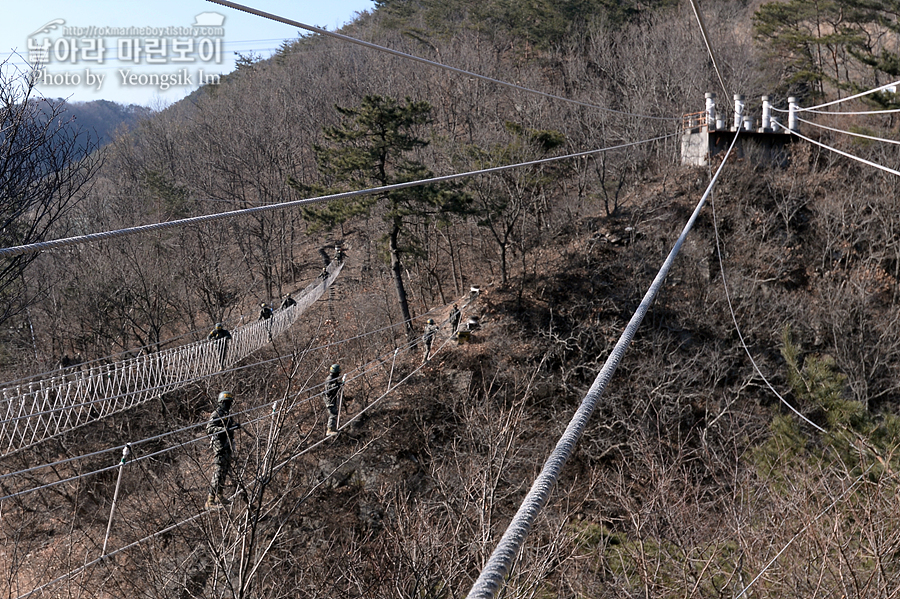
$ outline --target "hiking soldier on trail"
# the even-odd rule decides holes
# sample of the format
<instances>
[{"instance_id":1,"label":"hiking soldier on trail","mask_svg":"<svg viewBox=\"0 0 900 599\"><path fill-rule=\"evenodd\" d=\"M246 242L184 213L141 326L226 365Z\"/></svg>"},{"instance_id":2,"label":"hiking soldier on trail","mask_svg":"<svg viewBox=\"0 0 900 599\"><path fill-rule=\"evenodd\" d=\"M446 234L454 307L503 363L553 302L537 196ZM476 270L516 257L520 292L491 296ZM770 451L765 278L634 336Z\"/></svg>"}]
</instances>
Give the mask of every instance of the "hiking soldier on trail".
<instances>
[{"instance_id":1,"label":"hiking soldier on trail","mask_svg":"<svg viewBox=\"0 0 900 599\"><path fill-rule=\"evenodd\" d=\"M260 303L260 311L259 315L258 320L266 320L270 319L273 315L273 309L264 302Z\"/></svg>"},{"instance_id":2,"label":"hiking soldier on trail","mask_svg":"<svg viewBox=\"0 0 900 599\"><path fill-rule=\"evenodd\" d=\"M324 384L324 400L325 406L328 412L328 417L326 431L326 436L332 436L337 434L337 423L340 406L340 400L342 395L343 383L341 379L341 368L339 364L333 364L329 370L329 374Z\"/></svg>"},{"instance_id":3,"label":"hiking soldier on trail","mask_svg":"<svg viewBox=\"0 0 900 599\"><path fill-rule=\"evenodd\" d=\"M344 261L345 256L343 247L339 244L336 244L335 249L335 260L340 263Z\"/></svg>"},{"instance_id":4,"label":"hiking soldier on trail","mask_svg":"<svg viewBox=\"0 0 900 599\"><path fill-rule=\"evenodd\" d=\"M206 339L216 341L222 341L219 353L220 368L225 369L225 361L228 345L232 337L229 331L225 329L223 323L217 323L212 331L208 335Z\"/></svg>"},{"instance_id":5,"label":"hiking soldier on trail","mask_svg":"<svg viewBox=\"0 0 900 599\"><path fill-rule=\"evenodd\" d=\"M240 424L230 415L230 411L234 395L228 391L223 391L218 396L217 406L211 417L206 429L207 434L211 436L210 442L214 455L213 471L210 488L206 504L206 508L219 507L226 503L223 493L226 477L229 473L234 447L234 431L240 428Z\"/></svg>"},{"instance_id":6,"label":"hiking soldier on trail","mask_svg":"<svg viewBox=\"0 0 900 599\"><path fill-rule=\"evenodd\" d=\"M438 331L439 327L431 317L426 322L422 339L424 344L424 354L422 363L427 362L430 356L431 349L435 334Z\"/></svg>"},{"instance_id":7,"label":"hiking soldier on trail","mask_svg":"<svg viewBox=\"0 0 900 599\"><path fill-rule=\"evenodd\" d=\"M450 332L451 336L457 332L461 319L461 312L456 303L455 302L449 316Z\"/></svg>"},{"instance_id":8,"label":"hiking soldier on trail","mask_svg":"<svg viewBox=\"0 0 900 599\"><path fill-rule=\"evenodd\" d=\"M281 304L280 309L282 310L296 305L296 301L292 297L290 293L285 295L285 296Z\"/></svg>"}]
</instances>

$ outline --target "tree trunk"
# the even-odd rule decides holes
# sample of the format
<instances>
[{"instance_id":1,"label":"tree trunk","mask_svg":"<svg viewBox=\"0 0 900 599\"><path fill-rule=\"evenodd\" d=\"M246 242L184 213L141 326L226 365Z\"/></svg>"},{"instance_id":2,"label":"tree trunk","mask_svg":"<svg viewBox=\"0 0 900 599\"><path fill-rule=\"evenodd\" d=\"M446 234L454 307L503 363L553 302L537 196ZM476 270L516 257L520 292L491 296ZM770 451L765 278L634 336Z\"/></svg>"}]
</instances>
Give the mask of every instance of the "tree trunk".
<instances>
[{"instance_id":1,"label":"tree trunk","mask_svg":"<svg viewBox=\"0 0 900 599\"><path fill-rule=\"evenodd\" d=\"M500 243L501 274L501 286L505 286L507 283L507 243Z\"/></svg>"},{"instance_id":2,"label":"tree trunk","mask_svg":"<svg viewBox=\"0 0 900 599\"><path fill-rule=\"evenodd\" d=\"M401 312L405 325L408 341L412 342L414 337L407 297L402 276L402 267L398 243L398 238L400 230L400 223L394 218L389 236L389 248L391 259L391 270Z\"/></svg>"}]
</instances>

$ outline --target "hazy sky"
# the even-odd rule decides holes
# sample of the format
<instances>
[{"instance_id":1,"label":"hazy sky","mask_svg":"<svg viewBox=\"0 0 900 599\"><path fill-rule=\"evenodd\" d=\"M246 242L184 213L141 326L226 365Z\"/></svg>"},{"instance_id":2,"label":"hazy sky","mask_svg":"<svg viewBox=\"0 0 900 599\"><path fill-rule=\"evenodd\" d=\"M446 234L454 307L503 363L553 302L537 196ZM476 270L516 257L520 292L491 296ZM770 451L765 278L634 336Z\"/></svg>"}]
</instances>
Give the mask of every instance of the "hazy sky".
<instances>
[{"instance_id":1,"label":"hazy sky","mask_svg":"<svg viewBox=\"0 0 900 599\"><path fill-rule=\"evenodd\" d=\"M285 40L296 39L300 33L296 28L202 0L6 0L0 22L0 59L21 70L31 70L31 65L43 58L43 68L38 73L38 90L46 97L63 97L73 101L107 100L160 107L178 100L198 87L200 80L215 81L215 75L233 71L236 54L268 56ZM232 0L238 3L306 24L333 30L352 20L357 13L374 9L373 0Z\"/></svg>"}]
</instances>

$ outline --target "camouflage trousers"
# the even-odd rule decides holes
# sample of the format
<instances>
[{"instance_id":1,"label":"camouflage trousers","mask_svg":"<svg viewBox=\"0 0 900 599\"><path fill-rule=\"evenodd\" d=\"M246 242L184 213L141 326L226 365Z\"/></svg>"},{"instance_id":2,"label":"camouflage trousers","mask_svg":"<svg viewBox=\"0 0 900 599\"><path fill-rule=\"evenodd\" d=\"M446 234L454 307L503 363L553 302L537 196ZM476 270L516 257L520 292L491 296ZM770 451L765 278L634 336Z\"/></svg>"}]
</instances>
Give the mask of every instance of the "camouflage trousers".
<instances>
[{"instance_id":1,"label":"camouflage trousers","mask_svg":"<svg viewBox=\"0 0 900 599\"><path fill-rule=\"evenodd\" d=\"M328 412L327 430L336 430L338 414L337 395L336 393L334 397L325 396L324 400L326 408Z\"/></svg>"},{"instance_id":2,"label":"camouflage trousers","mask_svg":"<svg viewBox=\"0 0 900 599\"><path fill-rule=\"evenodd\" d=\"M223 493L226 477L229 473L232 457L232 453L230 449L225 449L216 452L213 465L213 472L209 494L218 498L223 498Z\"/></svg>"}]
</instances>

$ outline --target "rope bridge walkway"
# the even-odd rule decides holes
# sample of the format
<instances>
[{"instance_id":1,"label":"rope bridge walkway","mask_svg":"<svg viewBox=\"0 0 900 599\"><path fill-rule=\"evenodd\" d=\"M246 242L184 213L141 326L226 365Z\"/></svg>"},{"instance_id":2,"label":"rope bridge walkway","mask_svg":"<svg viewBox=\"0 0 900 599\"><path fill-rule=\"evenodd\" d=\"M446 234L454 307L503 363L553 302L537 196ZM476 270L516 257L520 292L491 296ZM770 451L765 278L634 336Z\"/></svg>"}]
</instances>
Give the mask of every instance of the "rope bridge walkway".
<instances>
[{"instance_id":1,"label":"rope bridge walkway","mask_svg":"<svg viewBox=\"0 0 900 599\"><path fill-rule=\"evenodd\" d=\"M231 331L232 339L204 340L179 347L77 370L67 368L0 389L0 458L87 424L133 407L184 386L191 382L212 376L255 352L289 329L311 305L317 301L333 283L343 266L343 262L332 262L327 269L327 277L318 278L295 297L296 305L275 311L271 318L250 323Z\"/></svg>"}]
</instances>

